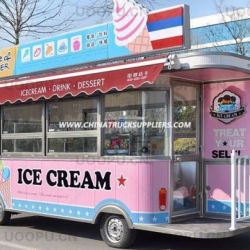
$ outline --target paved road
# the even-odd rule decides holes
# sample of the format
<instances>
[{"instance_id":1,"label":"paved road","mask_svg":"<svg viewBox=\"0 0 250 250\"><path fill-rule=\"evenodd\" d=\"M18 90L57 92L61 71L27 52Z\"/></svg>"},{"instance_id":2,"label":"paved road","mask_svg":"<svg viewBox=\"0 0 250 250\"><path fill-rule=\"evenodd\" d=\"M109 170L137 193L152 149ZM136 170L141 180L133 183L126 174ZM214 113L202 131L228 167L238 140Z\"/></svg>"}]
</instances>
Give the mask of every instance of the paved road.
<instances>
[{"instance_id":1,"label":"paved road","mask_svg":"<svg viewBox=\"0 0 250 250\"><path fill-rule=\"evenodd\" d=\"M93 225L46 218L34 216L19 215L13 217L11 224L8 226L0 227L0 249L5 250L86 250L111 249L102 241L99 235L99 231L97 226ZM234 238L219 240L201 240L178 237L164 235L146 232L139 232L133 249L161 250L159 249L173 250L250 250L250 234L241 235Z\"/></svg>"}]
</instances>

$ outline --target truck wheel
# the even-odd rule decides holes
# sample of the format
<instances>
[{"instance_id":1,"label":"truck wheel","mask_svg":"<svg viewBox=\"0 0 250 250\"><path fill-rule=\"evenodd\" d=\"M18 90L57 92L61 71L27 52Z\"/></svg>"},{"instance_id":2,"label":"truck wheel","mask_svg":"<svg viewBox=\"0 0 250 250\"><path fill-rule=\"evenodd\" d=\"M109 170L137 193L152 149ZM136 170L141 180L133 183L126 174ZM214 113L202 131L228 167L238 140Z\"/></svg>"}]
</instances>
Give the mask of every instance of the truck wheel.
<instances>
[{"instance_id":1,"label":"truck wheel","mask_svg":"<svg viewBox=\"0 0 250 250\"><path fill-rule=\"evenodd\" d=\"M0 225L5 225L9 223L10 222L11 214L10 212L6 211L5 210L4 206L2 201L0 201Z\"/></svg>"},{"instance_id":2,"label":"truck wheel","mask_svg":"<svg viewBox=\"0 0 250 250\"><path fill-rule=\"evenodd\" d=\"M121 216L117 215L106 215L101 219L100 230L101 236L105 243L110 246L116 248L127 248L133 244L136 237L136 231L129 228L127 223L125 219Z\"/></svg>"}]
</instances>

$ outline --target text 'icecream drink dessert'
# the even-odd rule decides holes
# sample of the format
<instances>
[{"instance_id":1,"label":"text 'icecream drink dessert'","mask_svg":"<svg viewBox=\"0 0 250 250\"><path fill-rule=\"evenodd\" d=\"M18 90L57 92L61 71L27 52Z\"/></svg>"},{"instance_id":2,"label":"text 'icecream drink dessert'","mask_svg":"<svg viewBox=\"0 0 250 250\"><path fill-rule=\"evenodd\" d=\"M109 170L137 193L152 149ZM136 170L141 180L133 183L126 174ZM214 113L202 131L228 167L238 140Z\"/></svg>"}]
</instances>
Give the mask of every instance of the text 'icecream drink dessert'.
<instances>
[{"instance_id":1,"label":"text 'icecream drink dessert'","mask_svg":"<svg viewBox=\"0 0 250 250\"><path fill-rule=\"evenodd\" d=\"M114 24L114 31L116 39L116 44L119 46L126 46L130 43L132 42L141 35L145 28L147 23L147 16L148 18L147 12L143 7L131 0L114 0L113 22Z\"/></svg>"}]
</instances>

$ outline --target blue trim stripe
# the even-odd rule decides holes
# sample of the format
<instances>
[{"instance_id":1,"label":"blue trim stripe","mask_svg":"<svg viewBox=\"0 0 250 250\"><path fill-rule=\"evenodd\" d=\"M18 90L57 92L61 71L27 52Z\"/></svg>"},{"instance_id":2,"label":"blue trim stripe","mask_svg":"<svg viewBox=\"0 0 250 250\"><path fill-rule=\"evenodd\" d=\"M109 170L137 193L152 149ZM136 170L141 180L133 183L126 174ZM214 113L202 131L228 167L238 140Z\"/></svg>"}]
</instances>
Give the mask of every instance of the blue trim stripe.
<instances>
[{"instance_id":1,"label":"blue trim stripe","mask_svg":"<svg viewBox=\"0 0 250 250\"><path fill-rule=\"evenodd\" d=\"M60 216L60 217L84 220L92 220L94 217L94 212L93 208L86 208L82 207L59 204L46 203L33 201L21 200L13 199L12 202L12 208L16 210L21 211L44 214L55 216Z\"/></svg>"},{"instance_id":2,"label":"blue trim stripe","mask_svg":"<svg viewBox=\"0 0 250 250\"><path fill-rule=\"evenodd\" d=\"M207 212L212 213L213 213L230 214L231 212L231 206L230 202L225 201L209 200L207 202Z\"/></svg>"},{"instance_id":3,"label":"blue trim stripe","mask_svg":"<svg viewBox=\"0 0 250 250\"><path fill-rule=\"evenodd\" d=\"M207 203L207 212L212 213L228 214L228 216L231 212L231 202L229 201L224 201L212 200L208 200ZM241 213L243 216L244 208L244 203L241 203L240 208ZM250 210L250 203L248 203L246 204L246 208L247 214L248 214ZM237 207L236 207L237 210L239 208ZM238 206L238 204L236 205Z\"/></svg>"},{"instance_id":4,"label":"blue trim stripe","mask_svg":"<svg viewBox=\"0 0 250 250\"><path fill-rule=\"evenodd\" d=\"M178 17L172 18L164 20L156 21L157 22L148 23L147 25L149 32L153 32L156 31L170 28L179 26L183 26L184 21L182 16L180 16Z\"/></svg>"},{"instance_id":5,"label":"blue trim stripe","mask_svg":"<svg viewBox=\"0 0 250 250\"><path fill-rule=\"evenodd\" d=\"M165 224L169 223L169 217L168 213L137 213L135 218L134 219L139 222L135 222L133 219L133 223L144 224Z\"/></svg>"},{"instance_id":6,"label":"blue trim stripe","mask_svg":"<svg viewBox=\"0 0 250 250\"><path fill-rule=\"evenodd\" d=\"M129 208L122 202L118 200L112 199L106 199L99 203L95 208L95 213L97 213L101 208L106 206L109 205L113 205L119 207L123 209L131 219L133 223L148 224L165 224L169 222L169 214L166 212L151 212L147 213L139 212L131 212Z\"/></svg>"},{"instance_id":7,"label":"blue trim stripe","mask_svg":"<svg viewBox=\"0 0 250 250\"><path fill-rule=\"evenodd\" d=\"M147 213L139 212L131 212L126 205L121 202L117 200L109 199L105 200L100 203L94 208L81 207L77 206L73 206L61 204L57 204L41 202L24 200L12 199L12 209L19 211L28 212L53 216L59 216L57 217L76 219L85 221L87 220L92 221L99 210L106 205L115 205L123 209L128 215L131 219L133 223L140 224L167 224L169 221L169 214L166 212L151 212Z\"/></svg>"}]
</instances>

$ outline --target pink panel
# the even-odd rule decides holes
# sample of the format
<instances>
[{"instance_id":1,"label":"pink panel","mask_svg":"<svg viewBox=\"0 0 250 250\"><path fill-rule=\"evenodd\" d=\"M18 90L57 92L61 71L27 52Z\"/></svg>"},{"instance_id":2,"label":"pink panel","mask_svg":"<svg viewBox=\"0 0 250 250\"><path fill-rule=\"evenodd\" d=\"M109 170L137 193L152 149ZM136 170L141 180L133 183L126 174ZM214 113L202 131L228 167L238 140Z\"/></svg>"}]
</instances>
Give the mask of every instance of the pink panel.
<instances>
[{"instance_id":1,"label":"pink panel","mask_svg":"<svg viewBox=\"0 0 250 250\"><path fill-rule=\"evenodd\" d=\"M206 198L221 201L228 201L228 203L231 199L231 178L230 165L207 165L207 182L210 188L211 188L208 193L208 197ZM250 182L249 184L250 176L250 171L248 167L244 173L244 169L242 168L240 173L241 179L241 183L240 190L237 187L237 189L236 196L239 197L239 191L240 191L241 199L242 202L246 201L249 202L250 200ZM244 186L244 178L246 181L245 188Z\"/></svg>"},{"instance_id":2,"label":"pink panel","mask_svg":"<svg viewBox=\"0 0 250 250\"><path fill-rule=\"evenodd\" d=\"M107 170L111 172L112 173L111 184L112 190L110 191L105 190L99 191L95 191L93 194L94 201L93 202L93 207L98 204L102 201L106 199L108 199L115 198L116 194L116 187L115 189L116 184L116 180L115 176L112 176L116 173L116 169L117 165L115 162L91 162L90 164L95 171L99 170L100 171L105 171ZM85 191L88 192L88 191L89 190ZM85 163L80 163L83 164ZM87 193L86 195L88 195Z\"/></svg>"},{"instance_id":3,"label":"pink panel","mask_svg":"<svg viewBox=\"0 0 250 250\"><path fill-rule=\"evenodd\" d=\"M204 140L204 144L203 157L209 159L215 159L219 157L213 157L212 151L216 150L217 151L221 150L226 152L221 152L220 158L226 158L230 153L232 149L240 150L241 155L250 154L250 130L249 121L250 117L249 113L250 89L250 81L244 81L240 82L236 82L213 84L209 84L204 86L204 92L203 115L204 132L203 136ZM217 95L226 90L228 90L236 94L241 97L241 103L245 110L245 114L237 118L229 124L225 124L217 119L210 115L210 109L214 99ZM226 141L226 145L222 144Z\"/></svg>"},{"instance_id":4,"label":"pink panel","mask_svg":"<svg viewBox=\"0 0 250 250\"><path fill-rule=\"evenodd\" d=\"M132 206L130 206L131 210L134 211L139 211L138 200L138 182L139 168L141 165L144 169L146 171L148 164L149 163L140 163L134 162L136 163L125 163L123 168L121 170L119 164L121 163L117 163L116 178L116 180L118 180L122 178L126 179L123 186L120 181L116 181L116 195L116 199L121 201L128 206L129 206L130 203Z\"/></svg>"},{"instance_id":5,"label":"pink panel","mask_svg":"<svg viewBox=\"0 0 250 250\"><path fill-rule=\"evenodd\" d=\"M170 162L164 162L161 161L157 162L152 162L152 178L153 182L152 189L153 211L155 211L159 210L159 190L162 188L166 188L167 190L167 194L169 197L170 193L169 191L170 189L169 177L170 165L171 167ZM167 209L168 211L170 210L170 206L169 201L167 205Z\"/></svg>"},{"instance_id":6,"label":"pink panel","mask_svg":"<svg viewBox=\"0 0 250 250\"><path fill-rule=\"evenodd\" d=\"M234 148L241 155L250 155L250 127L249 123L250 117L249 113L250 89L250 81L245 81L233 82L229 82L208 84L204 85L203 120L204 127L203 130L203 140L204 144L203 151L203 158L208 159L213 159L215 162L206 165L207 177L207 185L211 187L207 194L208 206L208 210L211 212L230 213L231 180L230 163L227 165L216 164L216 162L220 160L229 161L231 152ZM240 107L244 107L245 111L241 116L236 113L236 117L230 123L228 120L220 121L219 118L212 117L210 110L213 104L214 98L224 91L229 91L240 97ZM244 183L243 179L247 180L245 190L242 184L239 191L237 189L237 197L239 192L241 195L241 201L250 201L249 196L249 191L250 187L248 181L250 177L249 171L246 171L244 175L241 171L241 184ZM215 101L215 105L219 108L221 104L219 101ZM229 74L225 77L235 77Z\"/></svg>"},{"instance_id":7,"label":"pink panel","mask_svg":"<svg viewBox=\"0 0 250 250\"><path fill-rule=\"evenodd\" d=\"M138 211L147 212L159 212L159 201L158 199L160 187L164 187L168 189L169 161L125 162L97 162L93 161L89 162L41 160L42 161L26 160L3 160L4 165L9 167L11 171L11 191L8 191L12 199L36 201L85 207L96 207L99 203L115 200L121 202L132 212ZM95 185L95 172L100 171L103 177L107 172L111 172L110 182L111 190L81 188L50 186L47 181L46 177L50 170L64 170L68 173L71 171L80 171L79 182L83 182L85 170L89 172ZM42 184L38 185L18 184L18 169L41 170L41 178ZM69 174L66 179L70 181ZM53 176L52 180L58 180Z\"/></svg>"},{"instance_id":8,"label":"pink panel","mask_svg":"<svg viewBox=\"0 0 250 250\"><path fill-rule=\"evenodd\" d=\"M54 202L62 204L69 204L94 206L94 190L77 188L53 187L49 186L46 180L46 175L49 170L65 170L70 171L79 170L82 172L88 170L93 177L94 169L92 167L86 166L79 167L78 163L74 162L70 163L65 161L58 162L48 161L4 161L4 163L12 167L12 194L14 198L22 199L25 198L29 200L38 201ZM34 170L35 169L41 169L42 171L41 177L42 185L38 186L33 185L17 184L17 170L18 168Z\"/></svg>"},{"instance_id":9,"label":"pink panel","mask_svg":"<svg viewBox=\"0 0 250 250\"><path fill-rule=\"evenodd\" d=\"M231 190L230 179L231 178L230 171L230 166L226 165L207 165L207 185L209 185L210 189L208 192L208 199L220 200L229 201L230 199Z\"/></svg>"},{"instance_id":10,"label":"pink panel","mask_svg":"<svg viewBox=\"0 0 250 250\"><path fill-rule=\"evenodd\" d=\"M149 165L147 166L147 170L146 172L142 166L140 167L139 180L139 210L147 212L148 211L159 211L159 192L160 188L166 188L168 191L168 196L169 194L169 178L170 162L168 161L160 161L156 162L153 162ZM167 209L169 212L169 204L167 204Z\"/></svg>"}]
</instances>

